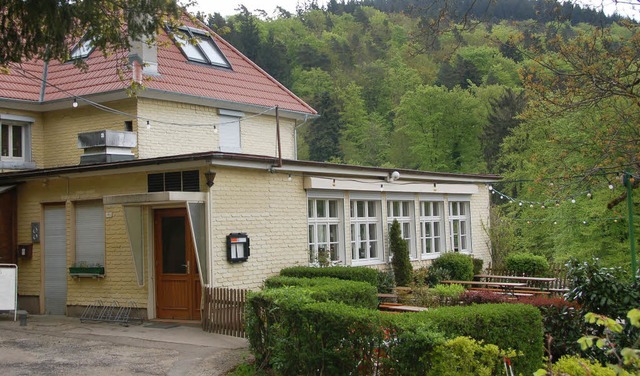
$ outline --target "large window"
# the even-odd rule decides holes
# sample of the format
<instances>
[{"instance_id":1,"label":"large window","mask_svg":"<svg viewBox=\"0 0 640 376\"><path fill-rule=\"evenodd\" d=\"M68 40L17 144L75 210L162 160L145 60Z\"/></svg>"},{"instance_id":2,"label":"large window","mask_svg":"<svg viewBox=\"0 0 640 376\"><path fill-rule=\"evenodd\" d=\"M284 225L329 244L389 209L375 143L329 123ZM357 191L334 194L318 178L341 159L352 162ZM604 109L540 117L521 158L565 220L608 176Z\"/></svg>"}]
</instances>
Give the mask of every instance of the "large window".
<instances>
[{"instance_id":1,"label":"large window","mask_svg":"<svg viewBox=\"0 0 640 376\"><path fill-rule=\"evenodd\" d=\"M444 239L442 235L444 229L443 214L442 216L443 206L443 202L439 201L420 201L420 216L421 244L423 256L437 256L442 252Z\"/></svg>"},{"instance_id":2,"label":"large window","mask_svg":"<svg viewBox=\"0 0 640 376\"><path fill-rule=\"evenodd\" d=\"M318 199L308 199L308 227L310 263L315 264L319 262L337 261L341 261L340 242L341 204L342 200L332 199Z\"/></svg>"},{"instance_id":3,"label":"large window","mask_svg":"<svg viewBox=\"0 0 640 376\"><path fill-rule=\"evenodd\" d=\"M471 252L470 236L470 207L468 201L449 201L449 219L452 251L457 252L467 253Z\"/></svg>"},{"instance_id":4,"label":"large window","mask_svg":"<svg viewBox=\"0 0 640 376\"><path fill-rule=\"evenodd\" d=\"M173 34L176 40L178 41L183 52L189 60L201 63L222 67L229 68L231 67L228 61L217 46L212 38L206 31L192 28L185 27L180 29Z\"/></svg>"},{"instance_id":5,"label":"large window","mask_svg":"<svg viewBox=\"0 0 640 376\"><path fill-rule=\"evenodd\" d=\"M379 209L380 201L352 200L350 204L351 238L352 258L353 262L366 261L381 260L382 254L382 249L380 239L381 238Z\"/></svg>"},{"instance_id":6,"label":"large window","mask_svg":"<svg viewBox=\"0 0 640 376\"><path fill-rule=\"evenodd\" d=\"M104 266L105 258L105 235L104 212L103 206L101 201L93 201L91 202L81 202L76 204L75 209L75 228L76 264L85 264L88 266L97 265Z\"/></svg>"},{"instance_id":7,"label":"large window","mask_svg":"<svg viewBox=\"0 0 640 376\"><path fill-rule=\"evenodd\" d=\"M413 206L414 208L413 201L407 201L389 200L387 203L387 221L389 230L395 219L399 222L401 230L401 234L403 238L407 243L411 257L416 258L413 233L413 219L414 215Z\"/></svg>"}]
</instances>

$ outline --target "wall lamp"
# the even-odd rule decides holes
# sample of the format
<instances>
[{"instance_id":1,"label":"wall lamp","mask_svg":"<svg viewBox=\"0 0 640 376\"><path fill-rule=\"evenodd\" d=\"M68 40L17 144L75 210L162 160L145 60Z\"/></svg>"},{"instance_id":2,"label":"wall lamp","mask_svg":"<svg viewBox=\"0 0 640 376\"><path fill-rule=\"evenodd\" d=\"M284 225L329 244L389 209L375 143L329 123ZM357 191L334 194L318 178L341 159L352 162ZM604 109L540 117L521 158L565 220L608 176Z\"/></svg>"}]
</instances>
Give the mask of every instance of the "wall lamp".
<instances>
[{"instance_id":1,"label":"wall lamp","mask_svg":"<svg viewBox=\"0 0 640 376\"><path fill-rule=\"evenodd\" d=\"M214 180L216 176L216 173L212 171L208 171L204 173L204 175L206 179L206 184L210 189L214 184Z\"/></svg>"}]
</instances>

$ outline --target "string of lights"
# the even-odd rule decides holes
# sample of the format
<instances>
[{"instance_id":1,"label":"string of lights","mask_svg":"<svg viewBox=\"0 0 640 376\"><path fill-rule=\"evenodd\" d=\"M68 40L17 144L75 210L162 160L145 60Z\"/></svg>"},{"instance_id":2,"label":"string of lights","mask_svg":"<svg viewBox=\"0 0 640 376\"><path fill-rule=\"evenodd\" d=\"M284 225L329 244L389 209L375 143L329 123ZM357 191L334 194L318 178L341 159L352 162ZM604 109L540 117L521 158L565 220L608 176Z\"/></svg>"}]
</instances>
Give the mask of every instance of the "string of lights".
<instances>
[{"instance_id":1,"label":"string of lights","mask_svg":"<svg viewBox=\"0 0 640 376\"><path fill-rule=\"evenodd\" d=\"M136 115L115 109L96 102L82 96L77 95L32 73L24 69L21 64L12 63L12 68L16 69L21 76L27 79L41 83L56 89L65 94L73 98L72 107L77 108L80 102L85 103L99 110L128 118L146 122L147 128L150 128L150 122L167 125L191 127L211 127L215 128L220 125L236 123L237 120L219 122L197 123L177 123L145 116ZM272 111L278 106L272 106L259 113L239 118L242 121L261 116L268 112Z\"/></svg>"}]
</instances>

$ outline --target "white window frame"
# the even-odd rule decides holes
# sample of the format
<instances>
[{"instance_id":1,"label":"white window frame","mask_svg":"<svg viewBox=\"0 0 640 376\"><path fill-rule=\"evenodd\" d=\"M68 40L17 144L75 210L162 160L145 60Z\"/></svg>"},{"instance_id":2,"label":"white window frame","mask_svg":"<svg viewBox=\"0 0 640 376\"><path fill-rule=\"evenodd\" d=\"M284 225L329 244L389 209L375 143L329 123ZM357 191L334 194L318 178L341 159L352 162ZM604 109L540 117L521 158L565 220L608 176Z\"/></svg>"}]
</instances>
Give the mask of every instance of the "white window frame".
<instances>
[{"instance_id":1,"label":"white window frame","mask_svg":"<svg viewBox=\"0 0 640 376\"><path fill-rule=\"evenodd\" d=\"M307 204L309 261L311 265L318 265L318 251L321 249L329 249L329 261L333 264L337 264L344 263L343 238L343 199L332 198L308 197ZM332 226L335 230L334 239L331 239L331 230ZM331 208L332 204L335 205L332 213ZM322 208L317 204L322 203Z\"/></svg>"},{"instance_id":2,"label":"white window frame","mask_svg":"<svg viewBox=\"0 0 640 376\"><path fill-rule=\"evenodd\" d=\"M93 46L93 42L92 38L87 40L82 40L75 46L71 52L71 60L80 59L88 57L93 51L95 47Z\"/></svg>"},{"instance_id":3,"label":"white window frame","mask_svg":"<svg viewBox=\"0 0 640 376\"><path fill-rule=\"evenodd\" d=\"M414 217L415 213L413 200L399 199L387 199L387 218L388 232L390 230L394 220L398 221L400 225L401 233L402 238L407 242L409 254L411 259L417 259L415 243L415 232ZM399 205L396 208L395 205Z\"/></svg>"},{"instance_id":4,"label":"white window frame","mask_svg":"<svg viewBox=\"0 0 640 376\"><path fill-rule=\"evenodd\" d=\"M88 266L95 266L98 264L104 267L106 250L105 239L105 220L104 207L101 201L75 202L75 264L84 263Z\"/></svg>"},{"instance_id":5,"label":"white window frame","mask_svg":"<svg viewBox=\"0 0 640 376\"><path fill-rule=\"evenodd\" d=\"M350 219L352 263L355 264L378 263L382 262L384 252L382 238L382 233L381 200L363 199L352 199L350 202ZM358 203L364 204L362 216L358 212ZM372 249L375 249L375 256L372 256ZM364 254L361 255L360 249L364 249ZM373 209L374 213L370 213ZM360 228L364 225L364 229ZM360 247L364 244L364 248Z\"/></svg>"},{"instance_id":6,"label":"white window frame","mask_svg":"<svg viewBox=\"0 0 640 376\"><path fill-rule=\"evenodd\" d=\"M445 251L445 237L444 204L444 200L420 200L420 233L421 254L424 259L439 257ZM436 235L435 228L438 228L438 235ZM437 208L437 214L436 214L433 207ZM429 253L428 249L432 250ZM428 228L430 231L426 232ZM427 206L429 210L427 211Z\"/></svg>"},{"instance_id":7,"label":"white window frame","mask_svg":"<svg viewBox=\"0 0 640 376\"><path fill-rule=\"evenodd\" d=\"M8 122L2 121L0 127L0 158L2 161L19 162L25 161L25 156L27 152L26 147L26 143L27 133L25 125L12 122ZM14 134L16 129L19 129L20 135L20 144L21 155L17 156L13 155L14 143ZM7 139L4 138L5 128L7 131ZM5 150L4 144L7 146Z\"/></svg>"},{"instance_id":8,"label":"white window frame","mask_svg":"<svg viewBox=\"0 0 640 376\"><path fill-rule=\"evenodd\" d=\"M471 236L471 226L470 201L455 199L457 200L449 200L449 216L450 246L452 251L462 253L468 254L472 253Z\"/></svg>"}]
</instances>

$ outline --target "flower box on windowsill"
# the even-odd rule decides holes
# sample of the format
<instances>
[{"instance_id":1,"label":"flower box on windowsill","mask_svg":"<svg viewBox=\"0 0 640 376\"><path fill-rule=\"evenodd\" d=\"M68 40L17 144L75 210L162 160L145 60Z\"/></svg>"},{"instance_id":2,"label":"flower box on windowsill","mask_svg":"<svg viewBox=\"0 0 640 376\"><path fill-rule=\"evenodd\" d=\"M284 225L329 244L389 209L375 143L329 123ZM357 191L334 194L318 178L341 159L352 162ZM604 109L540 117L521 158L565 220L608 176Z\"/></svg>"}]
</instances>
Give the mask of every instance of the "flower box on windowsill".
<instances>
[{"instance_id":1,"label":"flower box on windowsill","mask_svg":"<svg viewBox=\"0 0 640 376\"><path fill-rule=\"evenodd\" d=\"M70 267L69 272L72 277L77 277L100 278L104 278L105 273L104 272L104 267Z\"/></svg>"}]
</instances>

